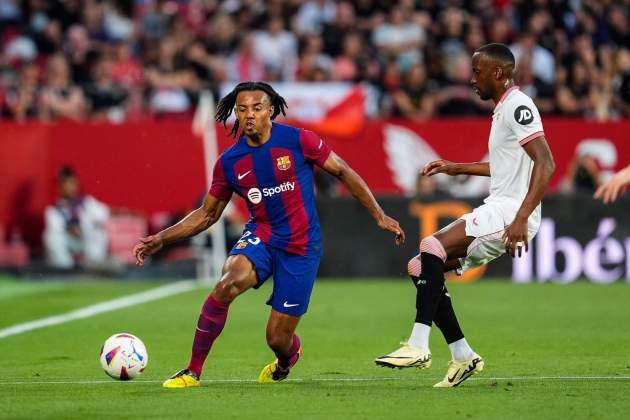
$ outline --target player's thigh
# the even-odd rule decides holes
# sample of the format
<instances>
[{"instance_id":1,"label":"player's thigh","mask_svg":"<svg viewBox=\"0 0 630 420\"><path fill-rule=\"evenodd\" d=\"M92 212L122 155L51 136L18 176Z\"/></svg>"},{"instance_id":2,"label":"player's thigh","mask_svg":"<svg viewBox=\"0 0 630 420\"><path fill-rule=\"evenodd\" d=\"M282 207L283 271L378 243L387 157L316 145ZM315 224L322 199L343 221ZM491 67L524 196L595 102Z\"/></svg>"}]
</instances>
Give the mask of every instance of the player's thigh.
<instances>
[{"instance_id":1,"label":"player's thigh","mask_svg":"<svg viewBox=\"0 0 630 420\"><path fill-rule=\"evenodd\" d=\"M441 243L445 250L447 256L447 260L450 260L463 257L466 255L468 248L475 238L467 235L466 230L466 223L463 219L458 219L440 230L433 235Z\"/></svg>"},{"instance_id":2,"label":"player's thigh","mask_svg":"<svg viewBox=\"0 0 630 420\"><path fill-rule=\"evenodd\" d=\"M222 278L215 288L218 295L227 294L231 295L241 293L250 288L258 288L269 278L273 270L273 263L271 255L266 245L256 237L246 231L245 235L237 242L231 251L224 265Z\"/></svg>"},{"instance_id":3,"label":"player's thigh","mask_svg":"<svg viewBox=\"0 0 630 420\"><path fill-rule=\"evenodd\" d=\"M276 250L274 257L274 279L273 292L267 303L276 311L280 313L292 316L301 316L307 311L310 299L320 262L320 256L313 256L309 255L305 256L290 254L280 250Z\"/></svg>"}]
</instances>

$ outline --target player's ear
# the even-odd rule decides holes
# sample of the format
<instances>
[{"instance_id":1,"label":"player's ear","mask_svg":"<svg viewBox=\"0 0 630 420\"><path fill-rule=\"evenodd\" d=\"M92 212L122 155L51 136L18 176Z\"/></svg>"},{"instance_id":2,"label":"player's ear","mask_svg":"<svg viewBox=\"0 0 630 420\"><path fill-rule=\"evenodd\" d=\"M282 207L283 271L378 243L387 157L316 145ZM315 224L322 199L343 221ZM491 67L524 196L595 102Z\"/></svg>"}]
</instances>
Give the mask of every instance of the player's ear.
<instances>
[{"instance_id":1,"label":"player's ear","mask_svg":"<svg viewBox=\"0 0 630 420\"><path fill-rule=\"evenodd\" d=\"M500 80L503 74L503 69L501 67L497 67L495 70L495 78Z\"/></svg>"}]
</instances>

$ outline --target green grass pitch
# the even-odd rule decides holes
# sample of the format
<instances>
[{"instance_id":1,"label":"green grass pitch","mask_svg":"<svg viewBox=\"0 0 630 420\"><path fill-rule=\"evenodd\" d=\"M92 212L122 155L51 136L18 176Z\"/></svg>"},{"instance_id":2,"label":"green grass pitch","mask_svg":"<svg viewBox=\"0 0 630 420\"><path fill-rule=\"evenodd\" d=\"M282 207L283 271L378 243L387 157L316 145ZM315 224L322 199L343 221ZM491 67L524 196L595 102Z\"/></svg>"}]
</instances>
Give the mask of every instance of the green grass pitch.
<instances>
[{"instance_id":1,"label":"green grass pitch","mask_svg":"<svg viewBox=\"0 0 630 420\"><path fill-rule=\"evenodd\" d=\"M241 296L232 307L222 336L217 340L205 368L202 389L162 390L161 381L187 363L197 314L208 289L202 289L60 325L0 339L0 418L98 419L102 418L307 419L406 419L463 418L491 419L628 418L630 403L630 284L599 286L584 282L563 286L548 284L516 285L503 281L483 280L473 285L450 285L454 304L469 342L486 360L486 371L454 389L434 389L430 386L443 377L450 354L436 328L430 337L434 361L431 370L392 370L376 367L372 358L395 349L408 334L413 323L415 294L409 281L385 280L321 281L316 285L310 308L298 329L304 345L304 355L285 383L262 386L254 382L261 368L274 357L265 344L265 325L269 309L264 303L270 291L269 285ZM0 329L19 323L60 313L157 286L158 283L80 282L68 283L24 283L0 280ZM138 335L147 345L150 357L146 372L133 382L119 382L109 379L102 371L97 358L102 342L111 334L125 331Z\"/></svg>"}]
</instances>

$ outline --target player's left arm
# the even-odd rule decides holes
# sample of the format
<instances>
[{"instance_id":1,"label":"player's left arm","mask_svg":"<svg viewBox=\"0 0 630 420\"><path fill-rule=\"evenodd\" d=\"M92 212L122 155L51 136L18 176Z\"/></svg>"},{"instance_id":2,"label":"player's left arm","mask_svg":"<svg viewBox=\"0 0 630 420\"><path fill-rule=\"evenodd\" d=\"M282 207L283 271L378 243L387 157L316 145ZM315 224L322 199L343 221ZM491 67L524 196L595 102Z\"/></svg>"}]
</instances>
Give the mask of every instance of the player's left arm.
<instances>
[{"instance_id":1,"label":"player's left arm","mask_svg":"<svg viewBox=\"0 0 630 420\"><path fill-rule=\"evenodd\" d=\"M386 215L374 197L371 191L363 179L341 158L335 152L331 152L321 167L326 171L340 180L343 184L351 193L369 212L376 221L380 229L392 232L397 236L395 240L397 245L404 243L405 239L405 233L396 220Z\"/></svg>"},{"instance_id":2,"label":"player's left arm","mask_svg":"<svg viewBox=\"0 0 630 420\"><path fill-rule=\"evenodd\" d=\"M528 250L528 219L531 214L540 203L547 189L555 170L555 163L550 149L543 134L539 137L521 146L534 162L528 191L519 209L513 222L506 229L504 233L503 238L508 254L514 257L517 251L520 258L523 244L526 251Z\"/></svg>"}]
</instances>

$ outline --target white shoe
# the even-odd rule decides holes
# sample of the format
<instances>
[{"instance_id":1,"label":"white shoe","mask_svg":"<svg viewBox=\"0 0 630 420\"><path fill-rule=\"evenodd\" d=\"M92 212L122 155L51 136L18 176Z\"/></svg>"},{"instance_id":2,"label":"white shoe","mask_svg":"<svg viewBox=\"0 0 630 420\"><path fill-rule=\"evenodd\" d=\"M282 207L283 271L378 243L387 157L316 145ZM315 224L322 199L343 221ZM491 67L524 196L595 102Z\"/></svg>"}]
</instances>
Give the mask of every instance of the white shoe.
<instances>
[{"instance_id":1,"label":"white shoe","mask_svg":"<svg viewBox=\"0 0 630 420\"><path fill-rule=\"evenodd\" d=\"M459 385L468 378L481 372L484 367L484 360L478 354L474 353L470 359L463 361L459 361L451 360L449 363L447 372L445 377L442 381L435 384L434 387L439 388L444 388L455 387Z\"/></svg>"},{"instance_id":2,"label":"white shoe","mask_svg":"<svg viewBox=\"0 0 630 420\"><path fill-rule=\"evenodd\" d=\"M432 356L429 349L423 349L415 347L403 341L403 346L390 354L379 357L375 359L375 363L380 366L394 368L405 368L414 367L420 369L425 369L430 367L432 362Z\"/></svg>"}]
</instances>

